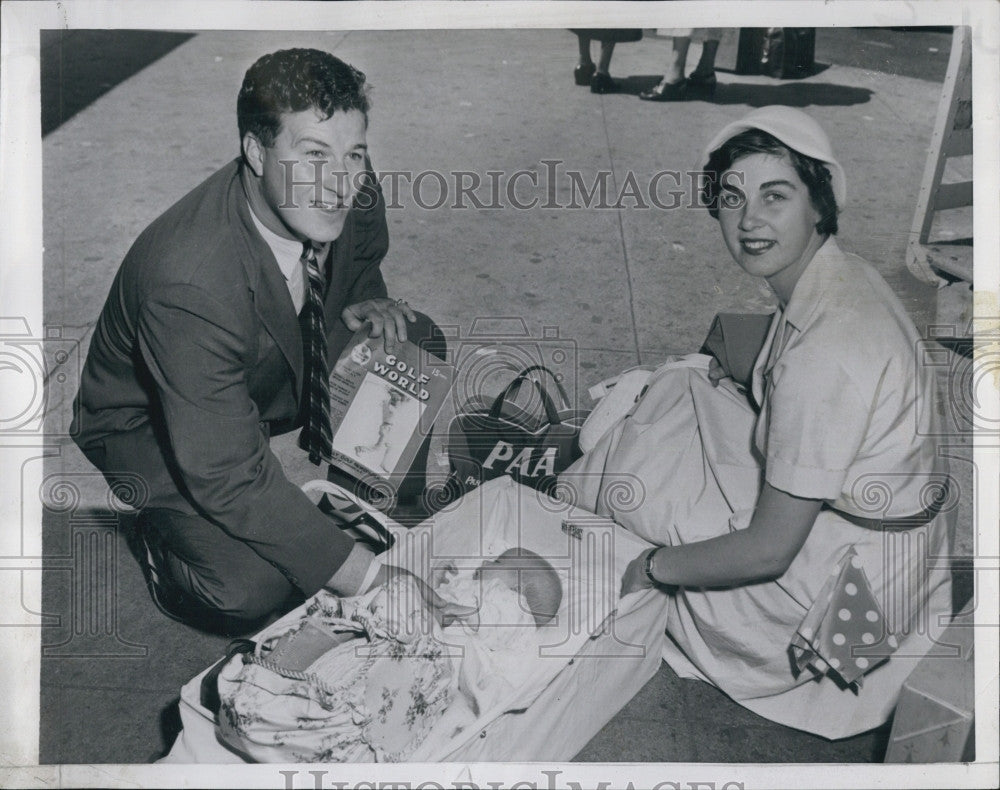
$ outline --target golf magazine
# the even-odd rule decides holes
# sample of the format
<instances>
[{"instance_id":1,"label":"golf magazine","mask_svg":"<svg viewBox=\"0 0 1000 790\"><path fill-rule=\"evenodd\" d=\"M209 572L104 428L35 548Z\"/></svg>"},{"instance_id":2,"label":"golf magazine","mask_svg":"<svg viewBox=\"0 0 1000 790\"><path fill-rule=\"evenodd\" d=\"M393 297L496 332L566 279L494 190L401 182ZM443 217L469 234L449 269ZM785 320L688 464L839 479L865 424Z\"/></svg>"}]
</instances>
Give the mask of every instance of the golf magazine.
<instances>
[{"instance_id":1,"label":"golf magazine","mask_svg":"<svg viewBox=\"0 0 1000 790\"><path fill-rule=\"evenodd\" d=\"M397 343L393 353L386 354L382 338L368 338L366 327L356 333L338 361L330 377L331 419L333 436L331 464L357 478L366 479L373 475L391 482L402 479L408 471L422 443L432 430L434 422L449 393L454 377L453 367L410 342Z\"/></svg>"}]
</instances>

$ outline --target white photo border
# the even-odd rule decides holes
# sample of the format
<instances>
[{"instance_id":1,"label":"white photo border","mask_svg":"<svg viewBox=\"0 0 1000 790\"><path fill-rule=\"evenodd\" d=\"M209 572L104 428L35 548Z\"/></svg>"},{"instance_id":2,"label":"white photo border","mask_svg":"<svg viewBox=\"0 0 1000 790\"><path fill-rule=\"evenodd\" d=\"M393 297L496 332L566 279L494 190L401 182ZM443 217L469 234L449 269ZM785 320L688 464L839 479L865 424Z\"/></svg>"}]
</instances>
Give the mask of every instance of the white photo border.
<instances>
[{"instance_id":1,"label":"white photo border","mask_svg":"<svg viewBox=\"0 0 1000 790\"><path fill-rule=\"evenodd\" d=\"M997 109L1000 105L1000 5L990 0L959 2L834 1L730 2L360 2L350 3L182 0L178 2L6 2L2 4L0 96L0 315L25 315L31 327L42 327L42 207L39 30L57 28L208 30L563 28L570 26L643 27L699 26L725 19L728 26L789 25L807 18L809 26L861 26L970 25L973 33L975 203L974 208L977 330L993 338L989 353L1000 351L1000 302L998 298L1000 251L1000 139ZM335 781L361 787L463 786L533 782L540 788L609 783L611 787L709 787L819 787L836 788L996 786L998 733L998 655L997 569L1000 508L996 487L983 484L976 489L978 597L976 653L976 763L971 765L819 765L527 764L344 765L336 769ZM8 713L0 727L0 786L38 787L137 786L265 787L312 786L308 771L323 767L286 766L36 765L38 756L40 629L0 626L0 696ZM41 557L41 503L20 499L21 456L10 441L0 438L0 535L10 535L9 524L34 523L40 527L19 549L24 556ZM0 577L17 577L18 583L0 578L0 623L13 622L23 597L40 601L41 566L14 560L4 537L0 540ZM975 459L984 481L1000 479L996 437L976 436ZM997 399L979 404L987 421L1000 419ZM18 449L30 445L45 453L44 435L19 438ZM1000 372L993 373L1000 392Z\"/></svg>"}]
</instances>

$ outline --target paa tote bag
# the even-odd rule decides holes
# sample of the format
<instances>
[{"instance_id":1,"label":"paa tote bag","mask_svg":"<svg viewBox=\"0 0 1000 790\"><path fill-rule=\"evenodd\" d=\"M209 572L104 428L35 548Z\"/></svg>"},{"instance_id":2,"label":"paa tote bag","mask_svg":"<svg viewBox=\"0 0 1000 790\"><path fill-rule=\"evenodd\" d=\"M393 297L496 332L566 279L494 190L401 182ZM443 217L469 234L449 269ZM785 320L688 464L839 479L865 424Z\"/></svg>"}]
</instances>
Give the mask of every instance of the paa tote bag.
<instances>
[{"instance_id":1,"label":"paa tote bag","mask_svg":"<svg viewBox=\"0 0 1000 790\"><path fill-rule=\"evenodd\" d=\"M450 423L448 431L448 452L451 471L448 487L455 498L486 481L507 474L518 482L543 491L554 484L556 476L580 456L579 432L588 412L571 408L565 389L550 370L539 364L525 368L489 405L473 400L463 406ZM530 380L538 397L541 410L517 406L515 400L523 384ZM559 402L558 406L544 380L552 381Z\"/></svg>"}]
</instances>

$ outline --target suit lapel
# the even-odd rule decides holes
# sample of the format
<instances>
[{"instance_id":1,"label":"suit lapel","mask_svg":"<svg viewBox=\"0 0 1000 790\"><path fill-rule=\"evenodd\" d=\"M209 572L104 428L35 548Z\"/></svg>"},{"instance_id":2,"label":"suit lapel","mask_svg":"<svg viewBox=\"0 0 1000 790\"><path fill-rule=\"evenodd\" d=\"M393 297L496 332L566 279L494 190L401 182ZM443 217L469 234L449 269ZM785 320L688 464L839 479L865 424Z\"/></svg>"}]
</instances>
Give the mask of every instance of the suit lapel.
<instances>
[{"instance_id":1,"label":"suit lapel","mask_svg":"<svg viewBox=\"0 0 1000 790\"><path fill-rule=\"evenodd\" d=\"M237 177L231 198L231 209L235 210L243 230L238 236L242 248L240 257L244 267L256 310L262 322L287 361L293 374L293 388L296 400L300 400L304 365L301 330L285 280L271 251L254 227L249 207L240 181Z\"/></svg>"},{"instance_id":2,"label":"suit lapel","mask_svg":"<svg viewBox=\"0 0 1000 790\"><path fill-rule=\"evenodd\" d=\"M285 357L294 375L294 388L296 399L300 397L304 366L302 337L300 325L291 300L287 285L269 248L265 248L261 253L262 258L260 286L255 292L255 303L259 316Z\"/></svg>"},{"instance_id":3,"label":"suit lapel","mask_svg":"<svg viewBox=\"0 0 1000 790\"><path fill-rule=\"evenodd\" d=\"M349 292L349 283L345 282L347 271L344 260L345 255L344 250L349 249L352 242L351 216L349 213L340 236L329 244L326 264L327 288L324 298L324 314L325 324L328 336L334 331L336 323L340 320L341 314L344 307L343 298L345 293Z\"/></svg>"}]
</instances>

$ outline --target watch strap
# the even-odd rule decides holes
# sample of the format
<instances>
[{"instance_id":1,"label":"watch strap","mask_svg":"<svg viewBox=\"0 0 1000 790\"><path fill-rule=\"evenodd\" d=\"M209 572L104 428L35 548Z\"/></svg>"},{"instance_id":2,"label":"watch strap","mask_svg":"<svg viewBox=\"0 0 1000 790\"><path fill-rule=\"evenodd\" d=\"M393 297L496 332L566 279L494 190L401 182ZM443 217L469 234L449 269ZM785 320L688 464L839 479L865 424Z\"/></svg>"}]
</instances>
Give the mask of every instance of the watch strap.
<instances>
[{"instance_id":1,"label":"watch strap","mask_svg":"<svg viewBox=\"0 0 1000 790\"><path fill-rule=\"evenodd\" d=\"M646 576L652 584L657 586L661 584L654 576L652 571L653 563L653 559L659 547L657 547L648 551L645 557L643 569Z\"/></svg>"}]
</instances>

